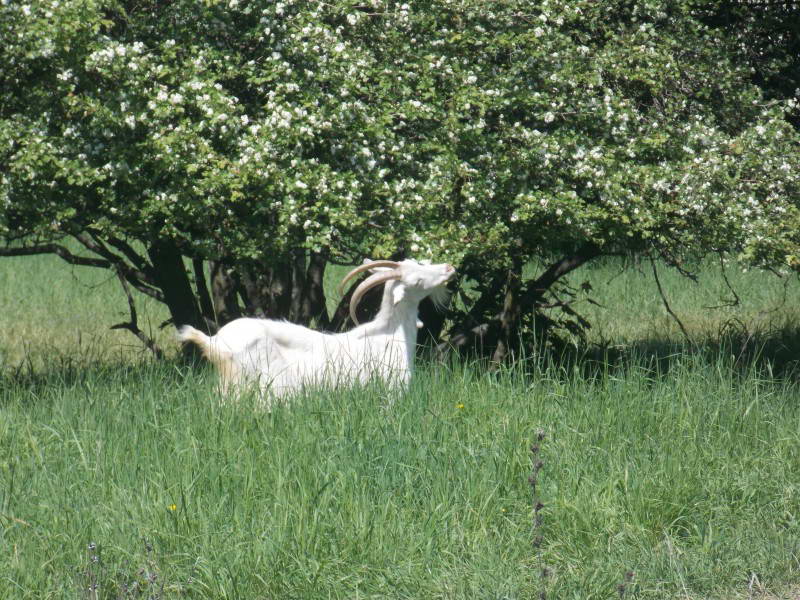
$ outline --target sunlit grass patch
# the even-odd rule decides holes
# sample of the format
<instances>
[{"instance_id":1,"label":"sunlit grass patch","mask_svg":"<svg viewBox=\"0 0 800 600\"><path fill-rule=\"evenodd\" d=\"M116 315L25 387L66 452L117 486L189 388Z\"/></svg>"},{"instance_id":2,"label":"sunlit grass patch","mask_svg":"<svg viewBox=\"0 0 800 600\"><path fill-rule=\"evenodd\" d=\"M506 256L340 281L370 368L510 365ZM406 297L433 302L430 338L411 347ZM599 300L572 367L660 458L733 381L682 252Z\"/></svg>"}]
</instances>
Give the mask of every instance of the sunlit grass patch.
<instances>
[{"instance_id":1,"label":"sunlit grass patch","mask_svg":"<svg viewBox=\"0 0 800 600\"><path fill-rule=\"evenodd\" d=\"M0 368L38 369L73 364L85 365L104 361L149 359L149 353L131 333L123 330L111 330L112 325L129 320L127 301L117 279L110 271L85 267L72 267L53 255L2 259L0 266ZM172 328L161 330L159 325L168 318L167 309L151 298L137 294L138 326L169 350L175 345Z\"/></svg>"},{"instance_id":2,"label":"sunlit grass patch","mask_svg":"<svg viewBox=\"0 0 800 600\"><path fill-rule=\"evenodd\" d=\"M688 591L699 598L745 587L752 572L771 590L797 576L797 480L800 440L795 386L765 381L755 372L736 375L729 365L699 357L683 359L662 375L634 361L623 372L586 377L575 371L483 373L468 365L423 367L406 395L391 404L381 388L308 392L264 412L253 397L220 403L211 373L194 374L168 365L112 368L7 387L2 407L2 536L14 552L1 560L0 596L36 598L44 591L72 595L93 579L105 588L138 583L139 588L213 599L234 593L240 597L496 597L528 598L546 589L550 597L613 598L627 571L636 574L629 589L641 598L671 598ZM530 447L542 431L538 481L542 521L537 534L529 479L532 467ZM87 549L92 542L102 549L102 566L94 565ZM137 575L142 567L157 575L157 584Z\"/></svg>"}]
</instances>

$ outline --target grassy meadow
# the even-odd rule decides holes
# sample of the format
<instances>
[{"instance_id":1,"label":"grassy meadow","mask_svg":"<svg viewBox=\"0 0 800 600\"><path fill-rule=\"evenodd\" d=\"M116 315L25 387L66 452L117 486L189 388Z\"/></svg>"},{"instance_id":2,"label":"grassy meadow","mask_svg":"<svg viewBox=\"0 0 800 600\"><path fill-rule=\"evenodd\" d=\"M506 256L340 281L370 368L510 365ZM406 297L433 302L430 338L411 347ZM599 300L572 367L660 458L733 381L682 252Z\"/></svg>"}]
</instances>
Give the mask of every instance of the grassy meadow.
<instances>
[{"instance_id":1,"label":"grassy meadow","mask_svg":"<svg viewBox=\"0 0 800 600\"><path fill-rule=\"evenodd\" d=\"M545 362L534 360L496 373L465 363L422 365L407 393L398 399L379 388L311 392L264 412L253 398L220 403L210 370L189 370L172 361L152 362L130 333L107 328L128 318L126 299L106 272L69 267L50 257L0 261L0 598L388 598L431 599L795 598L800 580L800 395L796 374L800 345L796 340L798 283L755 272L726 271L739 305L712 309L733 297L719 269L710 269L696 285L661 267L659 274L668 299L693 341L691 346L666 312L647 263L622 271L619 263L599 264L576 274L575 283L590 278L599 304L581 306L594 325L583 361ZM171 332L157 329L166 316L161 307L141 300L138 324L174 352Z\"/></svg>"}]
</instances>

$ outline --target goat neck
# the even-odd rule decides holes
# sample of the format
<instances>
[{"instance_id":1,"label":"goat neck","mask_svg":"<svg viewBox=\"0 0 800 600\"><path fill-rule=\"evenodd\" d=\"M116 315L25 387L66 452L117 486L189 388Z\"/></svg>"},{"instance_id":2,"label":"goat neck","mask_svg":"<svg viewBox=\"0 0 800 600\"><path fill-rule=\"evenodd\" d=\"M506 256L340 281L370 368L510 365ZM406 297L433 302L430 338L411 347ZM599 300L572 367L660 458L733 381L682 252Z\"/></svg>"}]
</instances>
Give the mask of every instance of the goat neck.
<instances>
[{"instance_id":1,"label":"goat neck","mask_svg":"<svg viewBox=\"0 0 800 600\"><path fill-rule=\"evenodd\" d=\"M405 285L398 281L390 280L385 283L380 309L373 320L363 325L365 332L373 333L389 333L402 329L405 337L413 342L416 338L417 311L419 302L407 296L403 297L399 302L395 302L395 287Z\"/></svg>"}]
</instances>

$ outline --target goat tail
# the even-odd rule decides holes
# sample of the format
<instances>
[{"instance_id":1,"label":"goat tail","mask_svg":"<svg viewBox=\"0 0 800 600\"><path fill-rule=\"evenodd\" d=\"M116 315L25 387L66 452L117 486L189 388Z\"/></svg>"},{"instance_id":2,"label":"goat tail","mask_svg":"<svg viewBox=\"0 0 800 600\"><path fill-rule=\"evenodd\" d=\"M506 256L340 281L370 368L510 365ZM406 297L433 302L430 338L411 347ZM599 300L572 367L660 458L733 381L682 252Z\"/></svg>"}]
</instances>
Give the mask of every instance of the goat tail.
<instances>
[{"instance_id":1,"label":"goat tail","mask_svg":"<svg viewBox=\"0 0 800 600\"><path fill-rule=\"evenodd\" d=\"M222 355L227 354L218 350L210 337L203 332L189 325L184 325L178 329L178 339L182 342L187 343L192 343L198 346L203 356L214 364L218 365L228 357Z\"/></svg>"},{"instance_id":2,"label":"goat tail","mask_svg":"<svg viewBox=\"0 0 800 600\"><path fill-rule=\"evenodd\" d=\"M189 325L183 325L178 330L178 339L182 342L190 342L196 344L205 354L211 347L211 342L210 337L201 331Z\"/></svg>"},{"instance_id":3,"label":"goat tail","mask_svg":"<svg viewBox=\"0 0 800 600\"><path fill-rule=\"evenodd\" d=\"M232 382L238 377L239 369L236 364L231 353L220 349L213 339L201 331L189 325L184 325L178 329L178 339L182 342L189 343L193 343L199 347L203 356L213 364L218 370L222 385L222 390L225 391Z\"/></svg>"}]
</instances>

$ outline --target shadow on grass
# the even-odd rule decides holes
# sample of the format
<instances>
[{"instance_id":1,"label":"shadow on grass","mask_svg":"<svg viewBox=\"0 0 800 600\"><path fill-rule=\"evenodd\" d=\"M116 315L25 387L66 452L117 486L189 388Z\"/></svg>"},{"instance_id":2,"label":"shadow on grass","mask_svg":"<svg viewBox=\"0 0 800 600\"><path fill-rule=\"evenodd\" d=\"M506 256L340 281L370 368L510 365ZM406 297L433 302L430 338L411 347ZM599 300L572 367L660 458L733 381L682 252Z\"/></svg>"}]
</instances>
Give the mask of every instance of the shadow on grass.
<instances>
[{"instance_id":1,"label":"shadow on grass","mask_svg":"<svg viewBox=\"0 0 800 600\"><path fill-rule=\"evenodd\" d=\"M550 340L545 343L534 344L528 339L524 340L516 361L501 365L493 364L487 357L465 354L456 359L455 354L433 357L431 352L422 352L422 362L433 364L465 362L480 372L510 372L529 377L536 377L545 372L551 374L561 372L565 375L577 373L588 380L610 374L619 376L632 367L645 371L652 377L665 377L678 365L685 367L688 359L699 364L715 365L743 376L753 376L777 382L800 382L800 325L784 324L777 326L752 328L736 319L724 324L716 333L692 340L663 336L653 336L621 344L612 342L596 343L576 343Z\"/></svg>"},{"instance_id":2,"label":"shadow on grass","mask_svg":"<svg viewBox=\"0 0 800 600\"><path fill-rule=\"evenodd\" d=\"M576 367L587 376L595 376L603 372L623 370L632 365L647 369L654 376L666 376L677 364L685 364L687 356L709 364L721 365L743 376L755 374L762 378L793 382L800 382L800 326L791 324L767 328L752 329L740 321L728 321L716 334L695 340L652 337L625 344L596 344L584 346L563 346L557 351L546 351L547 361L552 361L560 366Z\"/></svg>"},{"instance_id":3,"label":"shadow on grass","mask_svg":"<svg viewBox=\"0 0 800 600\"><path fill-rule=\"evenodd\" d=\"M677 365L685 366L687 358L707 364L719 365L743 376L756 375L760 378L786 382L800 382L800 325L788 324L767 328L752 329L739 321L729 321L715 334L698 340L652 337L624 344L604 343L596 344L543 344L537 349L528 342L520 360L499 368L535 378L545 370L562 372L566 376L577 373L586 378L601 377L606 374L620 375L630 368L644 369L653 377L664 377ZM174 388L186 385L188 374L201 372L213 376L213 368L205 360L182 357L158 360L152 359L133 362L72 360L64 357L57 357L49 363L34 367L31 363L0 371L0 407L12 396L18 397L21 391L30 402L40 401L55 388L93 387L137 383L156 379ZM444 362L465 362L478 372L498 371L497 366L479 358L458 358L453 355L444 358ZM423 350L420 359L421 363L440 363L443 359L433 359Z\"/></svg>"},{"instance_id":4,"label":"shadow on grass","mask_svg":"<svg viewBox=\"0 0 800 600\"><path fill-rule=\"evenodd\" d=\"M140 385L150 382L160 385L166 385L173 389L185 384L187 375L192 369L203 370L210 369L207 365L201 363L189 364L185 361L176 359L148 360L134 362L116 361L98 361L94 362L76 361L60 359L41 366L33 367L29 364L24 364L13 369L0 370L0 407L13 399L15 402L36 403L48 401L58 389L67 389L84 388L88 391L100 388Z\"/></svg>"}]
</instances>

